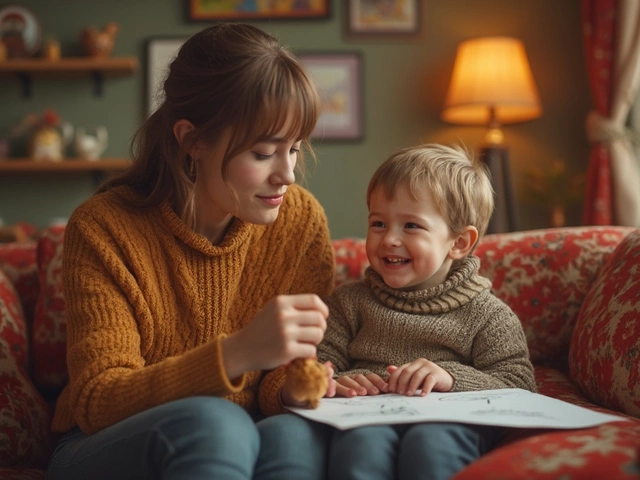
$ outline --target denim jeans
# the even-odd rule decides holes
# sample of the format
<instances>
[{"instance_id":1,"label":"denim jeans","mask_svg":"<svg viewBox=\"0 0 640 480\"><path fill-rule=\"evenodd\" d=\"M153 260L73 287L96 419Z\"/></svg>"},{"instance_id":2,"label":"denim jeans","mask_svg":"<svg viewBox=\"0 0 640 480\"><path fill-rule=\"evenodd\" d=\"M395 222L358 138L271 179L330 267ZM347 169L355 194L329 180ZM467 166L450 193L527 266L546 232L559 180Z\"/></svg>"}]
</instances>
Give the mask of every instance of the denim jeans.
<instances>
[{"instance_id":1,"label":"denim jeans","mask_svg":"<svg viewBox=\"0 0 640 480\"><path fill-rule=\"evenodd\" d=\"M368 426L345 431L335 430L330 444L329 461L329 479L334 480L446 480L492 448L496 443L503 428L449 423L420 423L414 424Z\"/></svg>"},{"instance_id":2,"label":"denim jeans","mask_svg":"<svg viewBox=\"0 0 640 480\"><path fill-rule=\"evenodd\" d=\"M192 480L199 479L258 480L321 480L325 479L326 449L331 432L330 427L305 420L292 414L278 415L255 422L245 410L230 401L214 397L191 397L161 405L140 413L91 435L85 435L77 426L61 439L49 463L46 480L103 479L116 480L169 479Z\"/></svg>"}]
</instances>

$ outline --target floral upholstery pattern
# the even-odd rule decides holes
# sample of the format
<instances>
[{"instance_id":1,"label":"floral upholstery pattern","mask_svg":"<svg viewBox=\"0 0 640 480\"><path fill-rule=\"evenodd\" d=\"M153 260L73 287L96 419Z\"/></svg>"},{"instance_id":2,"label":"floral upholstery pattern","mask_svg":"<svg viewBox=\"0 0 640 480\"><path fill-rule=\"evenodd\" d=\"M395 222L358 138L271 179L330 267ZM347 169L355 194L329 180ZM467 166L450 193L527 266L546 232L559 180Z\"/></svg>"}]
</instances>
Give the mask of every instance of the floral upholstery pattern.
<instances>
[{"instance_id":1,"label":"floral upholstery pattern","mask_svg":"<svg viewBox=\"0 0 640 480\"><path fill-rule=\"evenodd\" d=\"M26 370L28 369L28 353L27 330L19 297L11 281L1 268L0 271L0 357L4 358L11 357L15 362L19 366Z\"/></svg>"},{"instance_id":2,"label":"floral upholstery pattern","mask_svg":"<svg viewBox=\"0 0 640 480\"><path fill-rule=\"evenodd\" d=\"M50 410L29 379L27 372L27 346L26 325L22 312L22 308L15 290L5 274L0 269L0 383L2 387L0 391L0 468L23 463L42 466L46 463L49 454L50 440L49 428L51 419Z\"/></svg>"},{"instance_id":3,"label":"floral upholstery pattern","mask_svg":"<svg viewBox=\"0 0 640 480\"><path fill-rule=\"evenodd\" d=\"M588 294L579 313L569 352L569 363L571 376L589 398L595 403L636 416L640 418L640 230L629 234L615 250Z\"/></svg>"},{"instance_id":4,"label":"floral upholstery pattern","mask_svg":"<svg viewBox=\"0 0 640 480\"><path fill-rule=\"evenodd\" d=\"M623 421L604 424L597 427L575 430L543 430L532 432L526 438L504 445L482 457L454 476L452 480L468 480L483 479L487 480L516 479L556 480L561 479L637 479L640 474L637 457L640 438L640 421L632 422Z\"/></svg>"},{"instance_id":5,"label":"floral upholstery pattern","mask_svg":"<svg viewBox=\"0 0 640 480\"><path fill-rule=\"evenodd\" d=\"M565 228L488 235L482 239L475 252L481 259L481 274L492 280L494 293L512 308L521 321L527 338L532 362L552 362L559 357L566 355L577 316L583 301L606 257L610 255L625 235L634 229L598 227L571 227Z\"/></svg>"},{"instance_id":6,"label":"floral upholstery pattern","mask_svg":"<svg viewBox=\"0 0 640 480\"><path fill-rule=\"evenodd\" d=\"M356 280L363 278L364 272L368 265L368 261L365 248L365 240L358 238L343 238L345 239L334 240L333 244L336 268L335 273L335 285L336 287L348 281Z\"/></svg>"},{"instance_id":7,"label":"floral upholstery pattern","mask_svg":"<svg viewBox=\"0 0 640 480\"><path fill-rule=\"evenodd\" d=\"M31 325L33 320L35 304L39 291L39 282L37 273L36 258L36 241L18 243L0 244L0 269L3 270L16 289L22 304L24 315L28 325Z\"/></svg>"},{"instance_id":8,"label":"floral upholstery pattern","mask_svg":"<svg viewBox=\"0 0 640 480\"><path fill-rule=\"evenodd\" d=\"M37 245L37 253L38 275L41 287L36 304L34 322L31 343L33 351L34 373L33 378L37 388L58 389L63 387L67 379L66 354L66 321L62 283L62 262L64 226L47 228L42 234Z\"/></svg>"}]
</instances>

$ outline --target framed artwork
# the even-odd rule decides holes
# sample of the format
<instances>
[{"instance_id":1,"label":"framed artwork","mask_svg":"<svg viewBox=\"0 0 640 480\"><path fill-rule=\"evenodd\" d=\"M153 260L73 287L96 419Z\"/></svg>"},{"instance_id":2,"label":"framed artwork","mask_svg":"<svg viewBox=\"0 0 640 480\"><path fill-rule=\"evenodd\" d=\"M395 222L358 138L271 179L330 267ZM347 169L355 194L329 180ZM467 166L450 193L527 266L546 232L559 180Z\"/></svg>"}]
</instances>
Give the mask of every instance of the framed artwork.
<instances>
[{"instance_id":1,"label":"framed artwork","mask_svg":"<svg viewBox=\"0 0 640 480\"><path fill-rule=\"evenodd\" d=\"M374 38L380 36L412 37L421 35L421 0L346 0L346 31L347 37L363 37Z\"/></svg>"},{"instance_id":2,"label":"framed artwork","mask_svg":"<svg viewBox=\"0 0 640 480\"><path fill-rule=\"evenodd\" d=\"M177 38L153 38L147 42L146 72L147 88L147 115L151 115L161 104L163 100L162 86L168 72L168 67L182 45L188 39L185 37Z\"/></svg>"},{"instance_id":3,"label":"framed artwork","mask_svg":"<svg viewBox=\"0 0 640 480\"><path fill-rule=\"evenodd\" d=\"M187 0L187 16L190 21L242 20L306 19L330 18L330 0L221 0Z\"/></svg>"},{"instance_id":4,"label":"framed artwork","mask_svg":"<svg viewBox=\"0 0 640 480\"><path fill-rule=\"evenodd\" d=\"M356 52L342 52L338 53L299 53L298 57L316 83L322 99L322 111L312 135L312 139L337 140L359 140L363 138L362 77L361 55Z\"/></svg>"}]
</instances>

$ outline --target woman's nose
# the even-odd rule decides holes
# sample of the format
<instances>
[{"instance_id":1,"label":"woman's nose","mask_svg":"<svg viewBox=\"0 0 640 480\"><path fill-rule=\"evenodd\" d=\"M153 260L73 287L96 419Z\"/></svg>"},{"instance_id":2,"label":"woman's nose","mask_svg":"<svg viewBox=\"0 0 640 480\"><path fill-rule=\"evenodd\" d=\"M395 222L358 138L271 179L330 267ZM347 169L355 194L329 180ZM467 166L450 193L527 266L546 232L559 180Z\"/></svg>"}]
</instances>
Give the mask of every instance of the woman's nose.
<instances>
[{"instance_id":1,"label":"woman's nose","mask_svg":"<svg viewBox=\"0 0 640 480\"><path fill-rule=\"evenodd\" d=\"M295 181L295 167L297 159L297 155L287 155L277 163L277 167L271 178L271 182L274 184L287 185L292 185Z\"/></svg>"}]
</instances>

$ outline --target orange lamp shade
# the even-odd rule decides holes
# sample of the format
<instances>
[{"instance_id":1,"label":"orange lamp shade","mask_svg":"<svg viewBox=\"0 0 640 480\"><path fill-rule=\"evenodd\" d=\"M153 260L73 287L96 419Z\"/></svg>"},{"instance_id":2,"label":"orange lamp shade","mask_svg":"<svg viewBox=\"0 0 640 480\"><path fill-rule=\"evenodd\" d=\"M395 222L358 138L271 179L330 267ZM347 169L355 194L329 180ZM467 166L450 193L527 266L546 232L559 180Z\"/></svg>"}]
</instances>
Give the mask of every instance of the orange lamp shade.
<instances>
[{"instance_id":1,"label":"orange lamp shade","mask_svg":"<svg viewBox=\"0 0 640 480\"><path fill-rule=\"evenodd\" d=\"M442 119L448 123L468 125L488 125L492 120L501 124L521 122L539 117L542 113L538 94L522 42L512 37L482 37L462 42L458 48L451 81L442 112Z\"/></svg>"}]
</instances>

